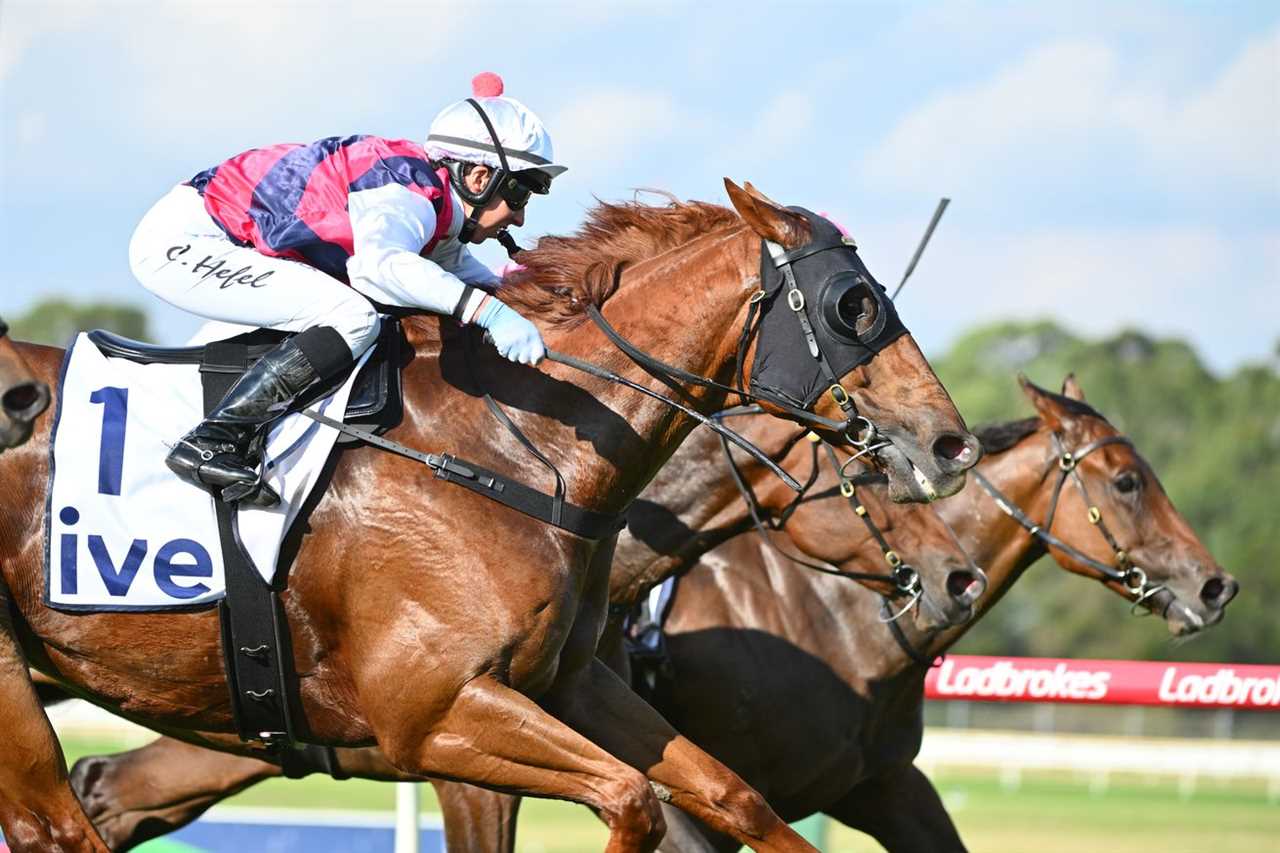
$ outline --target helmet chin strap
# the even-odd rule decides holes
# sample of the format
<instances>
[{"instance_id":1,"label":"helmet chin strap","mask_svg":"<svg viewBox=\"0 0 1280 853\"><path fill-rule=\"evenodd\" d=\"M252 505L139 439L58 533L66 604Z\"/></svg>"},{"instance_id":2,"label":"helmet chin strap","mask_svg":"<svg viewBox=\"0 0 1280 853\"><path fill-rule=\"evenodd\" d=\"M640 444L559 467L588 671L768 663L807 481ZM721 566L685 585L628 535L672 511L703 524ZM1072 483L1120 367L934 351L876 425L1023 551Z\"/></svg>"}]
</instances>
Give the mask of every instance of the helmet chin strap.
<instances>
[{"instance_id":1,"label":"helmet chin strap","mask_svg":"<svg viewBox=\"0 0 1280 853\"><path fill-rule=\"evenodd\" d=\"M502 145L494 127L483 107L473 98L467 98L467 102L477 111L492 141L494 149L499 159L500 167L492 173L485 187L479 193L473 193L466 187L461 163L451 163L448 168L451 181L461 197L472 206L472 211L465 221L459 233L459 241L463 243L471 242L481 214L489 205L501 183L511 171ZM504 241L504 247L511 251Z\"/></svg>"},{"instance_id":2,"label":"helmet chin strap","mask_svg":"<svg viewBox=\"0 0 1280 853\"><path fill-rule=\"evenodd\" d=\"M509 258L514 259L517 253L524 251L507 229L503 228L493 236L501 244L507 253ZM480 208L473 208L473 212L467 219L460 230L458 240L463 243L469 243L478 223L477 218Z\"/></svg>"},{"instance_id":3,"label":"helmet chin strap","mask_svg":"<svg viewBox=\"0 0 1280 853\"><path fill-rule=\"evenodd\" d=\"M509 258L514 259L516 254L523 250L521 246L517 243L508 230L504 228L498 232L495 236L498 241L508 253Z\"/></svg>"},{"instance_id":4,"label":"helmet chin strap","mask_svg":"<svg viewBox=\"0 0 1280 853\"><path fill-rule=\"evenodd\" d=\"M473 205L471 213L464 222L459 232L458 239L462 244L471 243L475 230L478 225L478 217L482 211L481 207Z\"/></svg>"}]
</instances>

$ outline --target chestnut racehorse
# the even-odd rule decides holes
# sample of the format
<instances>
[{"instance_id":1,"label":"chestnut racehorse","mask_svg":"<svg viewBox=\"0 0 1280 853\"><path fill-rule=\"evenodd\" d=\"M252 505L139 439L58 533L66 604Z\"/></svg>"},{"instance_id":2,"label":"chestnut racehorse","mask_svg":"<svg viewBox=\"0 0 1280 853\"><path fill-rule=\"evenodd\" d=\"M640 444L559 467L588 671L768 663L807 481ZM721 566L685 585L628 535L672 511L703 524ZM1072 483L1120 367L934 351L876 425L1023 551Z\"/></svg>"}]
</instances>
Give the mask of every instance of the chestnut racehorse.
<instances>
[{"instance_id":1,"label":"chestnut racehorse","mask_svg":"<svg viewBox=\"0 0 1280 853\"><path fill-rule=\"evenodd\" d=\"M20 445L30 437L35 419L47 408L50 399L49 386L34 379L27 365L8 337L8 325L0 317L0 451Z\"/></svg>"},{"instance_id":2,"label":"chestnut racehorse","mask_svg":"<svg viewBox=\"0 0 1280 853\"><path fill-rule=\"evenodd\" d=\"M652 586L693 566L704 552L752 527L750 513L733 481L717 436L700 430L689 438L630 509L628 529L620 535L610 582L611 617L601 643L609 664L622 675L627 672L627 657L621 653L621 614ZM100 833L113 849L122 850L188 823L221 798L282 772L277 765L196 747L170 738L165 738L118 756L81 758L72 772L73 783ZM841 491L841 478L817 445L786 423L756 417L733 419L734 426L809 488L800 499L761 465L737 458L742 476L762 512L772 519L784 518L790 548L812 566L792 565L791 570L806 574L824 567L846 573L879 594L890 594L894 610L904 609L911 598L884 581L893 570L879 545ZM895 525L883 488L854 490L895 553L918 571L923 590L918 602L899 621L908 636L920 637L967 620L986 581L933 513L925 511L913 526ZM471 786L437 781L436 786L447 811L446 832L449 849L466 850L505 846L514 833L515 798L489 794ZM372 750L340 751L337 758L343 772L382 779L403 778ZM469 810L491 799L500 807L492 821ZM890 628L877 626L888 637Z\"/></svg>"},{"instance_id":3,"label":"chestnut racehorse","mask_svg":"<svg viewBox=\"0 0 1280 853\"><path fill-rule=\"evenodd\" d=\"M589 541L433 479L405 458L362 447L339 452L325 493L303 521L283 595L299 682L298 736L307 741L347 746L377 744L399 773L447 778L520 794L566 799L592 806L610 828L609 851L653 849L664 833L660 796L757 850L808 849L756 792L676 732L593 655L606 608L612 541ZM106 849L68 786L65 765L26 671L27 661L78 694L160 731L241 754L262 754L235 737L215 612L66 614L44 606L42 561L49 430L42 429L31 443L0 462L0 488L32 499L4 510L0 533L5 622L0 625L0 723L16 748L0 752L0 821L14 850ZM550 348L571 358L599 360L615 374L657 392L678 383L671 374L656 377L620 353L584 315L595 305L627 340L684 375L699 374L723 384L746 372L761 339L750 336L745 359L739 345L761 281L763 240L788 253L808 248L817 222L725 181L735 212L698 202L664 208L601 205L578 237L545 240L524 259L528 267L504 292L504 299L536 320ZM553 363L538 371L506 363L490 350L469 351L466 334L436 317L414 317L404 322L412 357L403 368L405 418L389 436L416 448L439 447L529 483L544 472L509 436L494 432L480 384L514 413L525 435L560 463L571 503L608 515L622 512L696 424L648 398ZM822 395L813 412L831 423L853 409L893 443L876 455L901 497L954 493L978 455L976 443L909 335L902 335L842 376L842 394ZM727 395L720 387L696 385L679 390L686 405L705 414L724 408ZM38 378L53 379L61 353L31 346L23 351ZM860 278L870 276L851 250L826 259ZM800 334L774 344L779 358L804 351Z\"/></svg>"}]
</instances>

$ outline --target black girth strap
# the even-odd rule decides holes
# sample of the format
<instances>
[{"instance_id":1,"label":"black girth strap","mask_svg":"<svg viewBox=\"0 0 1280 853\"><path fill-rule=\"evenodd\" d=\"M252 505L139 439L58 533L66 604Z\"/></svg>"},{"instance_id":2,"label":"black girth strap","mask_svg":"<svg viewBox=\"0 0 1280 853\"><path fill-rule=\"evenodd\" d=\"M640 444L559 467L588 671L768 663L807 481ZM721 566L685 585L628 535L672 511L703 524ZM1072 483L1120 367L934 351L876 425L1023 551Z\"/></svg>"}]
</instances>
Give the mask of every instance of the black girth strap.
<instances>
[{"instance_id":1,"label":"black girth strap","mask_svg":"<svg viewBox=\"0 0 1280 853\"><path fill-rule=\"evenodd\" d=\"M286 622L276 590L264 582L241 545L237 529L238 505L213 497L223 556L226 593L219 605L223 647L235 726L242 741L260 741L272 749L290 745L294 739L286 680L290 655ZM220 342L207 345L200 368L205 412L212 411L249 364L246 346Z\"/></svg>"},{"instance_id":2,"label":"black girth strap","mask_svg":"<svg viewBox=\"0 0 1280 853\"><path fill-rule=\"evenodd\" d=\"M434 454L418 451L364 429L351 426L305 409L301 414L334 429L379 448L419 462L433 470L438 478L454 483L534 518L587 539L599 540L618 532L625 524L625 515L609 515L583 508L556 498L471 462L445 454ZM555 520L559 503L559 521Z\"/></svg>"}]
</instances>

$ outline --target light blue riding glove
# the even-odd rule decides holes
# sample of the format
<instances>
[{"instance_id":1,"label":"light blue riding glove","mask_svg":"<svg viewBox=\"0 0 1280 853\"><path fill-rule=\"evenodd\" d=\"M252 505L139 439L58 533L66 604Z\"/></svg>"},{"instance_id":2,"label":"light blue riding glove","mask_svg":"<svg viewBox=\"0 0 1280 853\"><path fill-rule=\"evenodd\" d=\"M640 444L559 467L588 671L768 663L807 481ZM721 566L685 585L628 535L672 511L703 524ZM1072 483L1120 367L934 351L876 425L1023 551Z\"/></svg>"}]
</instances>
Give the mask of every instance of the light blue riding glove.
<instances>
[{"instance_id":1,"label":"light blue riding glove","mask_svg":"<svg viewBox=\"0 0 1280 853\"><path fill-rule=\"evenodd\" d=\"M495 297L491 296L472 321L477 325L487 330L487 337L503 357L515 362L532 365L538 364L545 355L545 347L538 329L528 320Z\"/></svg>"}]
</instances>

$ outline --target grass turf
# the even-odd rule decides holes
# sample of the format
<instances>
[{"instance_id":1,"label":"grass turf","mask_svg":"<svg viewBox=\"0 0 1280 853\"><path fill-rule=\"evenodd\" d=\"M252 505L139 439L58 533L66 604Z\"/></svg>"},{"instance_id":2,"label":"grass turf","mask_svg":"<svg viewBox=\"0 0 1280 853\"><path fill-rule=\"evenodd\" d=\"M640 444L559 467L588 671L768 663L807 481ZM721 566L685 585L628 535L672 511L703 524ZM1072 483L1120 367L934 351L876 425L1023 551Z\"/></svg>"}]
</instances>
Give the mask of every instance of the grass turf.
<instances>
[{"instance_id":1,"label":"grass turf","mask_svg":"<svg viewBox=\"0 0 1280 853\"><path fill-rule=\"evenodd\" d=\"M1113 778L1103 793L1091 793L1088 777L1026 775L1017 790L1003 788L995 773L944 771L932 776L970 849L1003 853L1077 853L1081 850L1105 850L1111 853L1203 853L1248 853L1269 848L1280 835L1280 806L1268 800L1266 788L1261 782L1220 782L1202 779L1190 797L1182 798L1176 781L1137 777ZM389 785L359 780L338 781L310 776L300 781L272 780L228 799L230 805L291 807L295 808L393 810L395 793ZM607 840L603 827L586 809L572 804L541 800L526 800L520 811L518 850L534 853L572 853L602 850ZM829 827L823 849L835 853L860 853L882 849L866 836L834 823ZM132 744L63 738L69 762L82 755L116 751ZM423 786L424 810L438 810L430 786Z\"/></svg>"}]
</instances>

